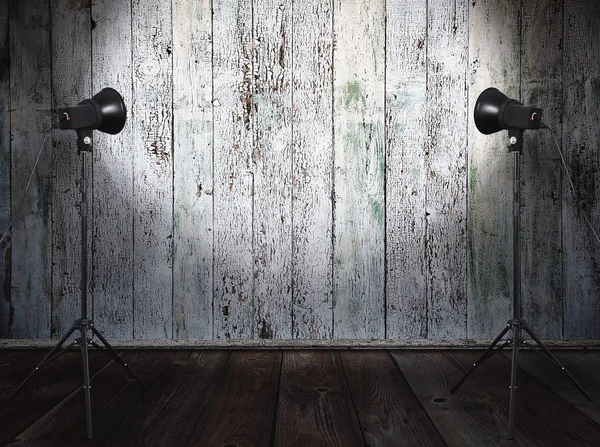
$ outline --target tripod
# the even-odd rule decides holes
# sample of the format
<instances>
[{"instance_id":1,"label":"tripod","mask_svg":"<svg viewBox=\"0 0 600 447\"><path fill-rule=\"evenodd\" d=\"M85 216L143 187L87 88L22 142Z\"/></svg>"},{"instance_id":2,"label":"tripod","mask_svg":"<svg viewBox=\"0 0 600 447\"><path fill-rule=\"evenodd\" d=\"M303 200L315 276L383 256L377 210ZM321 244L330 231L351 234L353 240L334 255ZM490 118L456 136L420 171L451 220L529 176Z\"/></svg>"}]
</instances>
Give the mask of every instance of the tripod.
<instances>
[{"instance_id":1,"label":"tripod","mask_svg":"<svg viewBox=\"0 0 600 447\"><path fill-rule=\"evenodd\" d=\"M521 317L520 288L521 271L520 256L520 214L519 191L520 174L519 167L519 157L522 146L523 130L510 128L508 131L510 144L509 150L513 152L514 169L513 184L513 318L507 321L507 325L493 341L487 349L465 374L451 391L453 395L479 364L480 364L508 345L512 344L510 393L508 438L513 440L514 428L514 418L519 348L527 343L521 336L521 332L526 332L554 364L561 368L577 388L590 400L590 396L580 384L563 365L554 354L548 350ZM510 329L512 336L501 345L496 347Z\"/></svg>"},{"instance_id":2,"label":"tripod","mask_svg":"<svg viewBox=\"0 0 600 447\"><path fill-rule=\"evenodd\" d=\"M78 149L81 160L82 175L81 180L81 204L80 208L81 224L81 318L75 320L71 328L23 381L11 395L10 400L26 385L36 372L68 352L73 347L81 348L84 380L83 388L85 399L87 433L88 439L92 439L92 432L89 361L88 355L89 345L104 353L124 367L132 378L146 390L145 386L137 376L113 349L103 336L94 326L92 320L87 318L87 289L88 285L87 276L87 185L85 154L90 150L92 129L77 130L78 136ZM65 347L62 346L75 331L79 331L81 338L76 338ZM94 335L99 339L103 347L93 340ZM91 335L87 337L90 330Z\"/></svg>"}]
</instances>

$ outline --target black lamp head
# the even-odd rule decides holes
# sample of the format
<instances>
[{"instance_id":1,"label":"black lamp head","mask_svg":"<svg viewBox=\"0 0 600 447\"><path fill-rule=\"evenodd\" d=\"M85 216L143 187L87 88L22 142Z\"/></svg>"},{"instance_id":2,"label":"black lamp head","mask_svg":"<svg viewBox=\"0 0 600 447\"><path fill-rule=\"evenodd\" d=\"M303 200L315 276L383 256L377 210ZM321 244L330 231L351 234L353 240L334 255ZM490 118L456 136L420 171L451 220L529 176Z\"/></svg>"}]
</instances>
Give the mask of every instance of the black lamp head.
<instances>
[{"instance_id":1,"label":"black lamp head","mask_svg":"<svg viewBox=\"0 0 600 447\"><path fill-rule=\"evenodd\" d=\"M115 90L111 88L104 88L90 99L83 100L75 106L59 109L60 129L96 129L102 132L113 134L118 134L124 127L126 120L126 109L124 101L120 94Z\"/></svg>"},{"instance_id":2,"label":"black lamp head","mask_svg":"<svg viewBox=\"0 0 600 447\"><path fill-rule=\"evenodd\" d=\"M504 129L539 129L541 124L542 109L529 107L524 106L522 103L508 97L495 88L491 87L483 91L479 96L476 103L474 111L474 118L477 129L484 134L491 134Z\"/></svg>"}]
</instances>

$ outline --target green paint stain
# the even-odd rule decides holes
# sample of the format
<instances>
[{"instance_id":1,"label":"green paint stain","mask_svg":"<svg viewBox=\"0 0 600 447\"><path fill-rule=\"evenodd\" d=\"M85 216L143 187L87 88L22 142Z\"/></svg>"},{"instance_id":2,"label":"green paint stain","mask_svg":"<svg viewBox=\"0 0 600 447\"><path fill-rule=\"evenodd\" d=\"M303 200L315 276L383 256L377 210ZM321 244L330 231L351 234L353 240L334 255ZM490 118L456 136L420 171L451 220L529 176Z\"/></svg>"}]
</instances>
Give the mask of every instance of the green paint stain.
<instances>
[{"instance_id":1,"label":"green paint stain","mask_svg":"<svg viewBox=\"0 0 600 447\"><path fill-rule=\"evenodd\" d=\"M371 202L371 211L373 216L376 220L379 225L383 226L384 221L385 217L385 208L384 206L381 202L374 200L372 201Z\"/></svg>"},{"instance_id":2,"label":"green paint stain","mask_svg":"<svg viewBox=\"0 0 600 447\"><path fill-rule=\"evenodd\" d=\"M344 98L344 103L346 108L348 108L352 105L362 102L363 107L366 106L366 101L364 96L362 93L360 86L358 82L352 82L345 85Z\"/></svg>"},{"instance_id":3,"label":"green paint stain","mask_svg":"<svg viewBox=\"0 0 600 447\"><path fill-rule=\"evenodd\" d=\"M471 194L474 194L476 190L477 184L477 169L475 165L471 164L469 167L469 190Z\"/></svg>"}]
</instances>

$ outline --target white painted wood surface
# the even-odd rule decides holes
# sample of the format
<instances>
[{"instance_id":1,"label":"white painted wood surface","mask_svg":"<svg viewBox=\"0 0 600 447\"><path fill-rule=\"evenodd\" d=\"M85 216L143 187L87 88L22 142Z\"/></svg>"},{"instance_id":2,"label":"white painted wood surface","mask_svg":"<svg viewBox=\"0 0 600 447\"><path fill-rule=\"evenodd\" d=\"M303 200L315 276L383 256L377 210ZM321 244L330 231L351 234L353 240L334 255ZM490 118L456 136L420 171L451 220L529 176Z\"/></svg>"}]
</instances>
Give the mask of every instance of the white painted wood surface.
<instances>
[{"instance_id":1,"label":"white painted wood surface","mask_svg":"<svg viewBox=\"0 0 600 447\"><path fill-rule=\"evenodd\" d=\"M384 240L385 220L384 78L385 70L385 2L381 0L369 2L336 0L334 10L334 150L335 157L334 176L334 276L333 280L334 306L334 338L383 338L385 334L384 280L385 256Z\"/></svg>"},{"instance_id":2,"label":"white painted wood surface","mask_svg":"<svg viewBox=\"0 0 600 447\"><path fill-rule=\"evenodd\" d=\"M512 157L506 148L506 131L487 136L476 131L472 117L475 101L483 89L494 85L510 97L545 108L545 121L557 130L579 193L586 204L582 212L576 207L548 133L527 131L522 175L523 215L523 312L535 332L545 338L598 338L599 245L592 240L583 213L597 225L597 153L600 56L598 52L599 7L591 0L473 1L321 0L273 2L269 0L77 1L57 0L2 3L0 23L8 23L8 32L0 36L0 88L6 88L9 103L0 97L0 161L11 160L0 167L0 184L10 191L10 199L0 203L0 224L9 218L20 198L54 108L77 103L110 85L122 93L129 111L125 130L116 136L94 132L90 281L96 326L109 338L149 340L188 339L226 344L263 343L364 343L368 340L438 340L485 339L496 336L512 313ZM0 251L0 337L45 338L62 333L79 313L79 166L74 132L54 130L10 239Z\"/></svg>"},{"instance_id":3,"label":"white painted wood surface","mask_svg":"<svg viewBox=\"0 0 600 447\"><path fill-rule=\"evenodd\" d=\"M561 163L551 132L545 131L526 131L522 155L521 186L521 267L522 315L536 335L544 339L557 339L562 337L563 321L563 301L561 203ZM531 0L523 3L521 23L521 86L520 99L523 104L543 108L543 122L550 127L560 140L561 126L560 122L563 109L562 46L562 0Z\"/></svg>"},{"instance_id":4,"label":"white painted wood surface","mask_svg":"<svg viewBox=\"0 0 600 447\"><path fill-rule=\"evenodd\" d=\"M147 1L135 0L132 4L133 93L131 122L133 131L134 171L134 325L134 338L171 338L173 333L173 261L172 257L173 235L173 124L172 39L171 4L158 0Z\"/></svg>"},{"instance_id":5,"label":"white painted wood surface","mask_svg":"<svg viewBox=\"0 0 600 447\"><path fill-rule=\"evenodd\" d=\"M467 91L465 91L468 60L468 7L471 3L467 0L459 0L450 3L444 0L430 0L428 4L427 99L427 126L428 138L425 162L427 172L425 189L426 203L427 316L428 325L427 336L434 339L463 338L466 334L466 256L467 226L466 203L467 175Z\"/></svg>"},{"instance_id":6,"label":"white painted wood surface","mask_svg":"<svg viewBox=\"0 0 600 447\"><path fill-rule=\"evenodd\" d=\"M386 335L390 338L424 338L427 334L427 308L425 246L425 186L426 182L425 161L427 146L426 118L427 102L427 3L420 1L388 0L386 4L387 10L386 49L386 197L386 297Z\"/></svg>"},{"instance_id":7,"label":"white painted wood surface","mask_svg":"<svg viewBox=\"0 0 600 447\"><path fill-rule=\"evenodd\" d=\"M292 322L292 264L292 106L291 39L292 35L291 16L292 0L253 0L254 81L252 100L253 120L252 164L254 175L253 215L254 261L254 305L256 312L256 335L261 338L291 338Z\"/></svg>"},{"instance_id":8,"label":"white painted wood surface","mask_svg":"<svg viewBox=\"0 0 600 447\"><path fill-rule=\"evenodd\" d=\"M213 335L213 314L212 310L213 296L213 191L212 92L213 88L212 69L212 14L210 1L176 0L173 4L173 70L174 208L173 310L174 318L174 338L212 339Z\"/></svg>"},{"instance_id":9,"label":"white painted wood surface","mask_svg":"<svg viewBox=\"0 0 600 447\"><path fill-rule=\"evenodd\" d=\"M333 155L333 108L332 104L333 86L333 0L314 0L307 2L293 2L291 47L292 51L287 63L293 76L292 97L293 157L292 161L293 177L292 243L293 301L292 338L297 339L327 339L332 337L333 326L332 315L332 262L333 188L332 177Z\"/></svg>"},{"instance_id":10,"label":"white painted wood surface","mask_svg":"<svg viewBox=\"0 0 600 447\"><path fill-rule=\"evenodd\" d=\"M252 49L254 44L252 34L252 4L246 0L213 3L213 73L214 91L213 95L214 171L214 299L214 335L216 339L251 338L256 335L255 313L253 292L254 288L253 259L253 218L252 119L252 100L254 80Z\"/></svg>"},{"instance_id":11,"label":"white painted wood surface","mask_svg":"<svg viewBox=\"0 0 600 447\"><path fill-rule=\"evenodd\" d=\"M11 113L10 117L11 135L11 202L13 216L25 192L27 184L45 135L51 128L50 112L51 102L51 66L50 9L49 4L41 4L34 0L10 2L9 10L10 18L9 29ZM52 140L48 137L41 153L37 168L18 216L14 223L11 242L12 259L11 282L11 336L15 338L49 338L51 334L52 234L51 162Z\"/></svg>"},{"instance_id":12,"label":"white painted wood surface","mask_svg":"<svg viewBox=\"0 0 600 447\"><path fill-rule=\"evenodd\" d=\"M492 135L483 135L476 129L473 118L473 111L478 97L487 87L495 87L511 98L519 98L519 60L515 55L519 54L519 39L518 6L511 1L480 0L470 7L468 102L469 106L468 135L469 152L468 169L468 211L467 230L468 264L467 337L478 338L498 334L512 315L512 173L513 159L507 148L507 132L503 131Z\"/></svg>"},{"instance_id":13,"label":"white painted wood surface","mask_svg":"<svg viewBox=\"0 0 600 447\"><path fill-rule=\"evenodd\" d=\"M133 144L132 85L132 68L131 4L130 0L93 0L91 9L93 23L92 36L92 95L104 88L111 87L118 91L124 99L128 115L124 129L118 135L111 135L96 131L94 135L93 162L93 217L90 226L93 243L93 314L95 325L108 338L134 338L133 316L134 302L134 206L133 188L134 182L134 155L139 148Z\"/></svg>"},{"instance_id":14,"label":"white painted wood surface","mask_svg":"<svg viewBox=\"0 0 600 447\"><path fill-rule=\"evenodd\" d=\"M564 71L565 113L563 121L563 148L568 168L572 176L580 206L574 198L569 183L563 180L562 192L563 198L564 302L565 319L564 326L564 337L571 338L600 337L600 244L595 239L584 216L591 222L597 234L600 230L600 207L597 200L600 177L598 167L600 130L598 124L600 117L600 49L598 43L600 39L600 5L596 2L566 0L564 6L564 44L565 48Z\"/></svg>"},{"instance_id":15,"label":"white painted wood surface","mask_svg":"<svg viewBox=\"0 0 600 447\"><path fill-rule=\"evenodd\" d=\"M11 218L11 163L10 142L10 70L7 65L10 57L9 42L9 33L0 33L0 72L0 239L9 225ZM7 338L11 336L10 322L11 304L11 234L7 233L6 240L0 243L0 338ZM8 30L9 22L9 0L0 0L0 29Z\"/></svg>"}]
</instances>

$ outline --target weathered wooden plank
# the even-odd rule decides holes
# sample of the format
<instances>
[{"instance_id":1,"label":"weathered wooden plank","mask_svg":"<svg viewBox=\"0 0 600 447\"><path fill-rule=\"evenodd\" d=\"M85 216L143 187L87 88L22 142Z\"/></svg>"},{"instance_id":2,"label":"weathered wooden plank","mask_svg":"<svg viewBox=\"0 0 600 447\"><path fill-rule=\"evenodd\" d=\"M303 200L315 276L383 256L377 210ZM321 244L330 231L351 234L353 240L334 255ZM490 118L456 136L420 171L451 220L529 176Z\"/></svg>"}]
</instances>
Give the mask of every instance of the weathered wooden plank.
<instances>
[{"instance_id":1,"label":"weathered wooden plank","mask_svg":"<svg viewBox=\"0 0 600 447\"><path fill-rule=\"evenodd\" d=\"M521 178L522 186L521 193L522 315L539 337L546 339L561 339L563 318L562 270L561 185L561 161L552 136L548 131L535 132L527 132L524 143ZM521 100L524 104L544 109L543 122L560 135L560 124L562 112L562 0L534 0L523 3L521 24L522 28L521 61Z\"/></svg>"},{"instance_id":2,"label":"weathered wooden plank","mask_svg":"<svg viewBox=\"0 0 600 447\"><path fill-rule=\"evenodd\" d=\"M519 98L519 28L517 19L518 5L511 1L479 0L473 3L469 11L469 53L470 75L468 82L469 123L468 130L469 153L468 166L468 212L467 221L468 273L467 334L468 338L492 338L503 328L507 319L511 317L512 299L512 158L506 147L508 143L507 133L503 131L493 135L483 135L475 127L472 115L476 101L482 91L489 87L496 87L510 98Z\"/></svg>"},{"instance_id":3,"label":"weathered wooden plank","mask_svg":"<svg viewBox=\"0 0 600 447\"><path fill-rule=\"evenodd\" d=\"M218 397L209 402L188 444L190 446L223 445L269 445L273 434L273 424L281 366L282 352L270 351L243 351L231 353L223 373L223 378L215 388L213 395Z\"/></svg>"},{"instance_id":4,"label":"weathered wooden plank","mask_svg":"<svg viewBox=\"0 0 600 447\"><path fill-rule=\"evenodd\" d=\"M425 261L425 155L427 145L426 120L427 68L426 63L427 41L427 3L419 1L387 0L386 71L385 87L386 91L386 257L387 262L386 279L386 337L391 338L425 338L427 334L427 303Z\"/></svg>"},{"instance_id":5,"label":"weathered wooden plank","mask_svg":"<svg viewBox=\"0 0 600 447\"><path fill-rule=\"evenodd\" d=\"M467 169L467 94L465 90L468 54L468 0L462 0L451 3L441 0L430 0L428 4L427 83L427 99L428 109L426 115L428 136L425 161L426 177L425 187L427 287L427 333L429 338L466 338L466 287L467 269L466 258L467 222L466 209Z\"/></svg>"},{"instance_id":6,"label":"weathered wooden plank","mask_svg":"<svg viewBox=\"0 0 600 447\"><path fill-rule=\"evenodd\" d=\"M73 395L78 401L84 397L75 391L82 387L83 381L80 352L76 351L66 354L41 370L31 380L13 399L7 401L5 406L0 407L0 416L3 421L10 421L0 432L0 443L4 445L39 419L44 417L65 399ZM100 353L92 352L89 357L90 374L93 375L106 365L110 359ZM30 371L20 376L20 380L24 379ZM72 423L70 416L64 419ZM85 423L80 426L85 428Z\"/></svg>"},{"instance_id":7,"label":"weathered wooden plank","mask_svg":"<svg viewBox=\"0 0 600 447\"><path fill-rule=\"evenodd\" d=\"M492 397L484 387L472 380L467 380L453 396L450 391L462 376L463 372L449 352L431 351L426 353L413 351L392 351L392 355L416 395L447 445L490 446L509 446L513 445L542 446L528 429L515 420L514 440L507 440L508 421L507 412Z\"/></svg>"},{"instance_id":8,"label":"weathered wooden plank","mask_svg":"<svg viewBox=\"0 0 600 447\"><path fill-rule=\"evenodd\" d=\"M255 323L253 301L253 246L252 215L253 174L251 169L253 68L252 53L252 10L250 1L220 2L213 4L213 54L214 110L213 121L214 143L214 289L214 337L218 339L241 338L250 338L254 336Z\"/></svg>"},{"instance_id":9,"label":"weathered wooden plank","mask_svg":"<svg viewBox=\"0 0 600 447\"><path fill-rule=\"evenodd\" d=\"M90 395L92 415L93 441L94 445L101 445L134 408L144 395L143 388L135 381L130 378L124 368L116 362L112 361L93 376ZM74 446L86 444L86 418L85 401L81 393L74 392L17 436L16 440L28 445L52 446L57 444ZM122 357L131 367L149 389L168 365L172 363L178 353L170 351L156 352L145 350L123 353ZM94 353L101 358L108 358L100 353Z\"/></svg>"},{"instance_id":10,"label":"weathered wooden plank","mask_svg":"<svg viewBox=\"0 0 600 447\"><path fill-rule=\"evenodd\" d=\"M47 350L23 350L21 351L3 351L4 355L0 363L0 398L3 400L1 406L5 406L8 399L12 391L30 373L48 352Z\"/></svg>"},{"instance_id":11,"label":"weathered wooden plank","mask_svg":"<svg viewBox=\"0 0 600 447\"><path fill-rule=\"evenodd\" d=\"M81 203L81 157L78 153L76 131L54 130L52 205L52 227L53 231L52 246L52 338L60 338L72 325L74 320L81 317L81 220L79 204ZM70 0L51 0L51 11L53 110L74 105L91 95L91 45L90 2L85 0L74 2ZM91 157L87 156L85 168L89 180L91 169ZM88 271L91 272L91 263L88 257ZM88 192L88 203L91 204L91 193ZM88 305L91 310L91 299L88 295ZM85 243L90 247L90 237ZM92 221L89 213L88 224Z\"/></svg>"},{"instance_id":12,"label":"weathered wooden plank","mask_svg":"<svg viewBox=\"0 0 600 447\"><path fill-rule=\"evenodd\" d=\"M550 390L526 374L519 373L517 380L517 391L515 399L515 419L533 433L542 445L594 445L600 437L600 426L581 414L578 410L556 395ZM510 391L511 363L501 355L495 355L484 362L479 364L469 380L479 380L498 402L505 408L509 409ZM481 353L477 352L458 352L451 355L468 368L477 360Z\"/></svg>"},{"instance_id":13,"label":"weathered wooden plank","mask_svg":"<svg viewBox=\"0 0 600 447\"><path fill-rule=\"evenodd\" d=\"M119 425L105 442L110 445L126 446L153 445L169 445L174 446L185 445L191 436L218 380L229 355L228 351L189 351L179 353L153 385L151 390L136 407Z\"/></svg>"},{"instance_id":14,"label":"weathered wooden plank","mask_svg":"<svg viewBox=\"0 0 600 447\"><path fill-rule=\"evenodd\" d=\"M343 363L345 373L367 446L439 446L445 444L423 408L387 351L345 351L340 353Z\"/></svg>"},{"instance_id":15,"label":"weathered wooden plank","mask_svg":"<svg viewBox=\"0 0 600 447\"><path fill-rule=\"evenodd\" d=\"M134 163L134 336L138 338L171 338L173 333L172 302L173 176L172 125L172 61L171 4L157 0L147 1L135 0L132 4L133 91L132 116Z\"/></svg>"},{"instance_id":16,"label":"weathered wooden plank","mask_svg":"<svg viewBox=\"0 0 600 447\"><path fill-rule=\"evenodd\" d=\"M51 129L51 61L50 14L49 4L33 0L11 2L9 9L10 60L11 128L11 203L13 216L23 196L46 132ZM42 150L35 174L32 178L30 187L12 231L12 261L11 282L12 300L10 332L13 338L49 338L51 334L51 301L52 297L51 280L52 239L51 232L52 203L51 190L52 186L51 169L51 141L48 137Z\"/></svg>"},{"instance_id":17,"label":"weathered wooden plank","mask_svg":"<svg viewBox=\"0 0 600 447\"><path fill-rule=\"evenodd\" d=\"M174 338L208 339L213 337L213 317L212 313L213 293L213 240L212 117L212 19L210 1L176 0L173 4L173 80L174 198L174 250L173 269L174 293L173 298Z\"/></svg>"},{"instance_id":18,"label":"weathered wooden plank","mask_svg":"<svg viewBox=\"0 0 600 447\"><path fill-rule=\"evenodd\" d=\"M285 353L283 362L279 396L279 403L274 445L298 446L303 445L355 446L364 444L350 393L344 375L344 369L338 353L334 351L290 351Z\"/></svg>"},{"instance_id":19,"label":"weathered wooden plank","mask_svg":"<svg viewBox=\"0 0 600 447\"><path fill-rule=\"evenodd\" d=\"M292 334L293 339L324 339L332 337L332 218L333 114L332 108L333 18L332 0L314 0L310 2L292 3L292 56L288 55L288 65L292 65L293 83L292 87L293 103L293 174L292 247L293 309Z\"/></svg>"},{"instance_id":20,"label":"weathered wooden plank","mask_svg":"<svg viewBox=\"0 0 600 447\"><path fill-rule=\"evenodd\" d=\"M291 225L292 217L292 127L291 64L292 54L290 42L292 33L291 20L291 1L265 0L254 0L253 8L257 13L253 15L254 67L254 87L252 99L253 115L253 132L252 163L254 175L253 235L254 241L254 305L256 313L256 335L262 338L291 338L292 320L292 259L291 255L292 239Z\"/></svg>"},{"instance_id":21,"label":"weathered wooden plank","mask_svg":"<svg viewBox=\"0 0 600 447\"><path fill-rule=\"evenodd\" d=\"M585 215L598 233L600 206L597 199L600 176L598 168L598 142L600 135L598 124L600 120L600 48L598 44L600 37L600 6L597 2L577 0L564 0L564 84L565 100L563 112L562 143L567 165L571 173L577 196L583 206L578 206L568 181L564 181L562 194L563 200L564 338L598 338L600 334L600 299L600 247L585 220Z\"/></svg>"},{"instance_id":22,"label":"weathered wooden plank","mask_svg":"<svg viewBox=\"0 0 600 447\"><path fill-rule=\"evenodd\" d=\"M0 33L0 240L11 221L11 153L10 122L10 45L8 32L9 28L9 0L0 0L0 28L6 31ZM12 267L11 254L11 236L8 232L5 240L0 243L0 338L10 338L11 286L11 271Z\"/></svg>"},{"instance_id":23,"label":"weathered wooden plank","mask_svg":"<svg viewBox=\"0 0 600 447\"><path fill-rule=\"evenodd\" d=\"M131 15L131 2L127 0L93 0L91 13L93 22L92 37L92 81L94 94L106 87L114 88L123 96L128 112L125 128L117 135L109 135L95 131L93 162L93 218L91 224L93 251L93 267L92 276L95 325L109 338L134 338L133 305L134 260L133 256L134 222L133 193L134 171L133 158L136 151L132 137L132 96Z\"/></svg>"},{"instance_id":24,"label":"weathered wooden plank","mask_svg":"<svg viewBox=\"0 0 600 447\"><path fill-rule=\"evenodd\" d=\"M358 0L348 1L335 0L334 5L334 38L336 43L334 53L334 151L335 155L334 176L334 275L333 282L334 304L334 338L383 338L385 334L385 246L385 137L384 133L385 15L385 2L381 0L366 3Z\"/></svg>"},{"instance_id":25,"label":"weathered wooden plank","mask_svg":"<svg viewBox=\"0 0 600 447\"><path fill-rule=\"evenodd\" d=\"M537 353L525 351L519 354L519 367L524 370L559 396L598 424L600 424L600 351L572 351L554 352L566 369L584 388L590 395L590 401L578 390L562 369L549 360L542 360ZM503 353L506 357L510 358L510 353Z\"/></svg>"}]
</instances>

